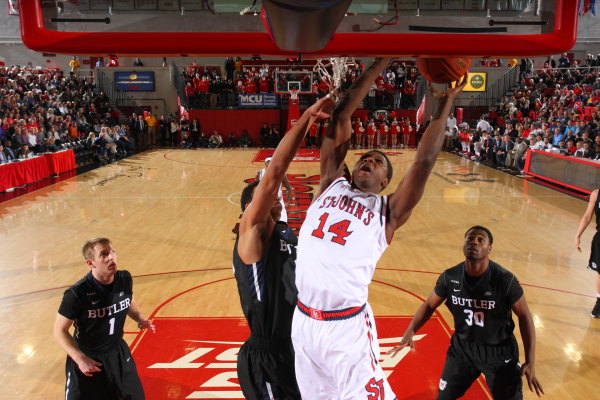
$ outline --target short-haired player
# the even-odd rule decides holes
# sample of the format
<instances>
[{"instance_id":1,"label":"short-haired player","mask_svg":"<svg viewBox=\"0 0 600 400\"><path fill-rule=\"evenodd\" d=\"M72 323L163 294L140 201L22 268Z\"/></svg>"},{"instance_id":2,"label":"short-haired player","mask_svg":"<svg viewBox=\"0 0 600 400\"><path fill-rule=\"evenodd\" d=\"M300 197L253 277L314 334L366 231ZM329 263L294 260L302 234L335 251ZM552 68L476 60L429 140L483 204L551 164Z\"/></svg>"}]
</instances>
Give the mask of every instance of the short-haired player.
<instances>
[{"instance_id":1,"label":"short-haired player","mask_svg":"<svg viewBox=\"0 0 600 400\"><path fill-rule=\"evenodd\" d=\"M331 128L324 139L321 150L321 179L317 195L308 210L300 232L296 274L296 285L298 289L298 306L294 314L292 335L296 357L296 373L302 397L306 399L338 399L395 398L379 363L379 350L373 314L367 302L369 285L377 262L391 241L395 231L407 221L413 209L422 197L427 179L434 165L442 145L446 120L455 97L465 85L466 79L462 79L456 87L444 93L436 92L439 102L436 116L424 134L413 163L393 194L384 197L378 194L388 186L392 175L392 166L384 153L377 151L369 151L361 157L352 170L352 182L343 176L344 159L348 150L352 131L351 116L375 80L388 65L390 59L377 59L352 85L334 109L331 120Z\"/></svg>"},{"instance_id":2,"label":"short-haired player","mask_svg":"<svg viewBox=\"0 0 600 400\"><path fill-rule=\"evenodd\" d=\"M132 278L129 272L117 269L117 258L116 251L108 238L97 238L86 241L82 249L82 253L90 270L87 275L65 291L54 323L54 338L67 354L65 400L90 400L121 399L144 400L144 392L129 348L123 339L123 328L127 315L135 321L140 329L156 330L154 325L144 317L133 297ZM74 324L75 330L73 336L68 331Z\"/></svg>"},{"instance_id":3,"label":"short-haired player","mask_svg":"<svg viewBox=\"0 0 600 400\"><path fill-rule=\"evenodd\" d=\"M243 313L247 320L252 335L241 347L238 357L237 366L238 378L245 398L251 400L274 399L289 400L300 399L294 368L294 353L291 338L291 322L297 299L297 293L294 281L297 238L285 221L280 220L282 208L279 191L283 177L310 126L319 118L328 117L333 104L329 97L324 97L308 108L280 142L261 179L250 184L242 191L241 204L243 213L233 254L233 266Z\"/></svg>"},{"instance_id":4,"label":"short-haired player","mask_svg":"<svg viewBox=\"0 0 600 400\"><path fill-rule=\"evenodd\" d=\"M465 234L463 245L465 261L443 272L438 279L435 288L426 301L421 305L403 336L401 343L389 352L394 355L403 348L409 346L414 349L413 336L427 321L438 307L444 302L454 317L455 332L452 336L440 382L437 400L451 400L460 398L477 378L483 373L495 400L519 400L523 398L522 387L522 375L526 377L530 389L538 395L543 394L543 389L535 374L535 327L521 286L514 275L489 258L493 242L492 232L482 226L472 226ZM515 326L512 316L512 311L517 315L525 353L525 363L520 366L518 344L513 332Z\"/></svg>"}]
</instances>

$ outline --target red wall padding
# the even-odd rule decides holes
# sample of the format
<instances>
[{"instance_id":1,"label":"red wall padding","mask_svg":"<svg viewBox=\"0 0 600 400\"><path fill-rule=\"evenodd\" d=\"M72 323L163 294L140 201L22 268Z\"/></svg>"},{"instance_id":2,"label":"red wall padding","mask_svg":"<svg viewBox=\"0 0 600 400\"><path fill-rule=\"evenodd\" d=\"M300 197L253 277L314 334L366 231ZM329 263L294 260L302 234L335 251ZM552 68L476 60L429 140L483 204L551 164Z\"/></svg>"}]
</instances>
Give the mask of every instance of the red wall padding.
<instances>
[{"instance_id":1,"label":"red wall padding","mask_svg":"<svg viewBox=\"0 0 600 400\"><path fill-rule=\"evenodd\" d=\"M222 136L224 140L227 140L229 133L233 131L238 139L241 135L242 129L246 129L249 135L256 145L259 143L259 132L265 122L270 125L274 124L278 124L280 128L280 132L285 133L281 129L285 127L288 115L288 110L270 109L248 109L246 110L189 110L189 117L191 122L196 117L201 125L201 130L205 132L208 136L216 129ZM395 110L397 118L403 118L408 117L414 125L416 118L416 110ZM369 111L364 109L357 109L352 117L360 117L363 115L369 115ZM301 108L301 112L305 111Z\"/></svg>"},{"instance_id":2,"label":"red wall padding","mask_svg":"<svg viewBox=\"0 0 600 400\"><path fill-rule=\"evenodd\" d=\"M209 136L216 128L226 141L230 132L235 132L236 138L240 138L242 129L247 129L249 135L256 145L258 142L260 130L265 122L270 125L275 124L280 124L280 109L250 109L246 110L189 110L190 121L197 118L203 131Z\"/></svg>"}]
</instances>

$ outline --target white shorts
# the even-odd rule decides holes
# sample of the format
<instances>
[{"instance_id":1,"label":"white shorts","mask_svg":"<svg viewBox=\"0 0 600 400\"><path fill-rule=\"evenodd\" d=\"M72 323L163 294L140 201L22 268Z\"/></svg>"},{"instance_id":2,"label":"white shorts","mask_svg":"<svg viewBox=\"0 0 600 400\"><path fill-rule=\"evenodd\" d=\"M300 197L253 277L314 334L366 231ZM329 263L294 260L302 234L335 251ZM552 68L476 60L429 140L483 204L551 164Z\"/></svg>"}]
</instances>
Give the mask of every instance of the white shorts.
<instances>
[{"instance_id":1,"label":"white shorts","mask_svg":"<svg viewBox=\"0 0 600 400\"><path fill-rule=\"evenodd\" d=\"M339 320L319 320L311 318L296 308L293 318L292 331L292 338L295 354L295 365L297 382L303 399L352 400L358 399L371 400L395 400L396 398L379 363L380 352L375 324L371 308L368 303L363 311L351 318Z\"/></svg>"},{"instance_id":2,"label":"white shorts","mask_svg":"<svg viewBox=\"0 0 600 400\"><path fill-rule=\"evenodd\" d=\"M279 221L287 223L287 213L285 205L285 203L282 198L281 200L280 198L281 207L282 205L281 214L279 220Z\"/></svg>"}]
</instances>

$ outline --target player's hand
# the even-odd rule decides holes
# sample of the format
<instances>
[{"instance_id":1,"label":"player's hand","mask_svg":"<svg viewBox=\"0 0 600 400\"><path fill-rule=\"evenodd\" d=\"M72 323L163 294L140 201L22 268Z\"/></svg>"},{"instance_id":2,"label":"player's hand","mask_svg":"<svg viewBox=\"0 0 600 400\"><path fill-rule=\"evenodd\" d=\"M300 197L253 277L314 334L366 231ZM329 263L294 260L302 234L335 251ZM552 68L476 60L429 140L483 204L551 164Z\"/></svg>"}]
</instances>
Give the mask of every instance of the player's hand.
<instances>
[{"instance_id":1,"label":"player's hand","mask_svg":"<svg viewBox=\"0 0 600 400\"><path fill-rule=\"evenodd\" d=\"M578 251L581 252L580 243L580 239L581 238L577 237L575 239L575 246Z\"/></svg>"},{"instance_id":2,"label":"player's hand","mask_svg":"<svg viewBox=\"0 0 600 400\"><path fill-rule=\"evenodd\" d=\"M533 365L527 362L522 365L521 372L521 376L525 375L528 385L529 389L533 392L535 390L536 395L541 398L541 394L544 394L543 388L535 375L535 369Z\"/></svg>"},{"instance_id":3,"label":"player's hand","mask_svg":"<svg viewBox=\"0 0 600 400\"><path fill-rule=\"evenodd\" d=\"M453 89L449 83L448 85L448 90L443 94L453 99L454 98L461 92L467 84L468 82L468 72L460 78L456 83L456 85Z\"/></svg>"},{"instance_id":4,"label":"player's hand","mask_svg":"<svg viewBox=\"0 0 600 400\"><path fill-rule=\"evenodd\" d=\"M412 338L413 337L413 333L405 332L405 333L400 343L391 349L387 354L391 355L393 357L401 350L406 347L409 346L412 351L414 351L415 347L414 342Z\"/></svg>"},{"instance_id":5,"label":"player's hand","mask_svg":"<svg viewBox=\"0 0 600 400\"><path fill-rule=\"evenodd\" d=\"M86 376L91 377L93 373L101 371L100 366L102 366L102 363L96 361L84 355L83 355L81 359L76 362L81 372Z\"/></svg>"},{"instance_id":6,"label":"player's hand","mask_svg":"<svg viewBox=\"0 0 600 400\"><path fill-rule=\"evenodd\" d=\"M146 329L151 330L154 334L156 330L155 327L150 320L141 320L138 324L138 328L142 330Z\"/></svg>"},{"instance_id":7,"label":"player's hand","mask_svg":"<svg viewBox=\"0 0 600 400\"><path fill-rule=\"evenodd\" d=\"M306 112L310 112L311 116L320 119L326 119L330 117L332 111L335 104L335 96L331 93L326 96L320 99L307 109Z\"/></svg>"}]
</instances>

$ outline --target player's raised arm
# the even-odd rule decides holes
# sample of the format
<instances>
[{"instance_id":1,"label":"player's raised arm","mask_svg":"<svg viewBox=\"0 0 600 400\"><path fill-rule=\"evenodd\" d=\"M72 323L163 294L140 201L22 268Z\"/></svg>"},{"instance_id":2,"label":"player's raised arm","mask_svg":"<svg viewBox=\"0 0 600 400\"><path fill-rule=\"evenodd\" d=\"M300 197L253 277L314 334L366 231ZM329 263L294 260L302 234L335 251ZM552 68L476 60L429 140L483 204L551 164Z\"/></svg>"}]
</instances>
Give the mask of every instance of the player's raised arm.
<instances>
[{"instance_id":1,"label":"player's raised arm","mask_svg":"<svg viewBox=\"0 0 600 400\"><path fill-rule=\"evenodd\" d=\"M319 118L329 118L334 101L328 97L324 97L307 109L292 128L287 132L279 144L274 153L265 174L256 188L250 202L244 212L240 224L238 250L239 255L244 262L249 263L255 262L262 257L266 243L266 235L271 234L274 222L270 216L274 201L278 201L277 196L278 190L286 171L300 146L303 139L311 125Z\"/></svg>"},{"instance_id":2,"label":"player's raised arm","mask_svg":"<svg viewBox=\"0 0 600 400\"><path fill-rule=\"evenodd\" d=\"M455 97L460 93L467 83L467 78L465 74L454 88L449 88L446 92L442 93L429 86L438 102L436 113L425 131L419 144L414 162L398 186L396 190L389 198L390 215L386 227L386 234L389 241L393 235L394 231L404 224L408 219L413 209L422 197L427 180L432 170L441 149L445 136L446 123Z\"/></svg>"},{"instance_id":3,"label":"player's raised arm","mask_svg":"<svg viewBox=\"0 0 600 400\"><path fill-rule=\"evenodd\" d=\"M321 178L319 190L315 198L337 178L342 175L343 164L350 142L352 131L351 116L368 92L375 79L380 75L390 62L390 58L377 58L370 67L365 70L354 82L336 106L332 114L331 123L322 143L320 155L320 168Z\"/></svg>"}]
</instances>

